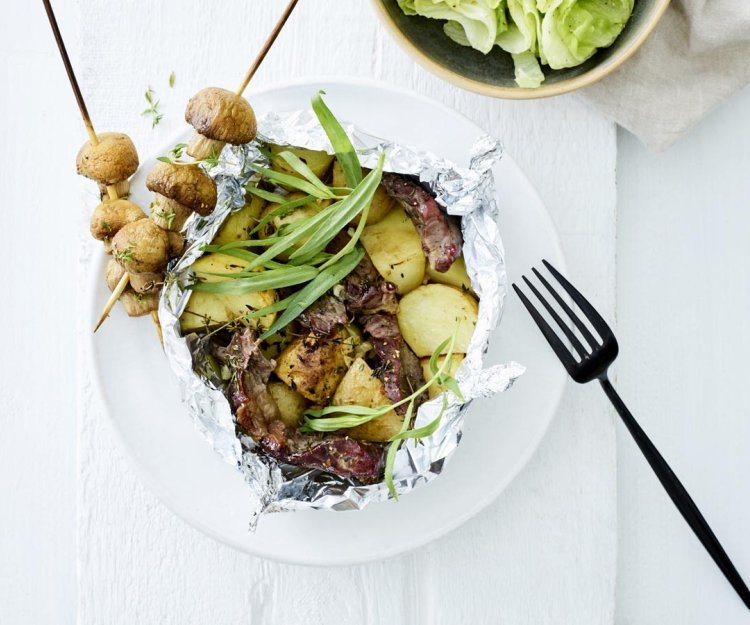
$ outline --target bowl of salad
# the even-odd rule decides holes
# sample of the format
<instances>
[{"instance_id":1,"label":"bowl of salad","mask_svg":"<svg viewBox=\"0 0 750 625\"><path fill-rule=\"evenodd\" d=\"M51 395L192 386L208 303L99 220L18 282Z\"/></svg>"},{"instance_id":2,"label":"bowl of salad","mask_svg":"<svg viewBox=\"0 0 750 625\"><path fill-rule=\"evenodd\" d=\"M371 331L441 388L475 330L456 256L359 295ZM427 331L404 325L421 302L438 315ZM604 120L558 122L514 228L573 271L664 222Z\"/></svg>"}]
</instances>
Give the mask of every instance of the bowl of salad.
<instances>
[{"instance_id":1,"label":"bowl of salad","mask_svg":"<svg viewBox=\"0 0 750 625\"><path fill-rule=\"evenodd\" d=\"M612 72L633 55L653 30L669 4L669 0L373 0L377 12L396 40L415 60L437 75L463 88L489 96L513 99L527 99L559 95L592 84Z\"/></svg>"}]
</instances>

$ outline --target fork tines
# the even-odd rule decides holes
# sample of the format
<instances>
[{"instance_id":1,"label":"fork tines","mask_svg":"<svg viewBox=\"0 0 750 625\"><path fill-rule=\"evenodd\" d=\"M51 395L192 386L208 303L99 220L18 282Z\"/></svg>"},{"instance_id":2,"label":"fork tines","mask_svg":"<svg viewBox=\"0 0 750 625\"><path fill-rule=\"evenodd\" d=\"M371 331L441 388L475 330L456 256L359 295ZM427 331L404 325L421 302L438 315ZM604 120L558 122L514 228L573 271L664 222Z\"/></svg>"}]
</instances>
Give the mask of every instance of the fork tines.
<instances>
[{"instance_id":1,"label":"fork tines","mask_svg":"<svg viewBox=\"0 0 750 625\"><path fill-rule=\"evenodd\" d=\"M524 282L544 308L577 354L580 363L541 313L518 286L514 282L513 287L519 297L557 356L572 376L577 379L582 372L578 370L583 361L589 362L593 357L606 352L607 362L602 364L606 368L616 357L617 350L615 337L608 325L596 310L577 289L548 262L543 260L543 264L584 315L600 338L596 338L589 327L550 283L536 268L532 268L533 273L544 288L553 298L563 315L567 316L568 321L564 320L559 312L531 281L528 277L523 276ZM587 366L586 374L590 373L591 367ZM575 333L576 328L583 340Z\"/></svg>"}]
</instances>

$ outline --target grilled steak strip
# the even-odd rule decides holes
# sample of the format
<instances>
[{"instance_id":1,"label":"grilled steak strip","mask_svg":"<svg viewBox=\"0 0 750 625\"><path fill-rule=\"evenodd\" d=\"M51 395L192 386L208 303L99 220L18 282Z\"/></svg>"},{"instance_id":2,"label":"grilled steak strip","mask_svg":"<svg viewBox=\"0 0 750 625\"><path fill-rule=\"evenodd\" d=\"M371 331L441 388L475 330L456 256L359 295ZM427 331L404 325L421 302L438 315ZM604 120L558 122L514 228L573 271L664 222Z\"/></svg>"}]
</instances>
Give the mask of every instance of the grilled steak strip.
<instances>
[{"instance_id":1,"label":"grilled steak strip","mask_svg":"<svg viewBox=\"0 0 750 625\"><path fill-rule=\"evenodd\" d=\"M348 320L345 306L343 302L337 298L331 295L325 295L319 299L309 308L300 315L299 320L302 326L318 337L329 337L335 334L339 328L346 324Z\"/></svg>"},{"instance_id":2,"label":"grilled steak strip","mask_svg":"<svg viewBox=\"0 0 750 625\"><path fill-rule=\"evenodd\" d=\"M423 249L431 267L439 272L446 273L460 253L463 241L458 218L444 213L430 193L417 183L399 174L387 172L383 174L381 183L388 194L399 202L412 220L420 236Z\"/></svg>"},{"instance_id":3,"label":"grilled steak strip","mask_svg":"<svg viewBox=\"0 0 750 625\"><path fill-rule=\"evenodd\" d=\"M403 339L395 315L379 313L362 317L363 328L370 337L381 365L379 376L384 384L386 394L391 401L395 403L410 395L418 388L424 384L424 379L419 360ZM427 399L426 391L420 395L415 402L417 407ZM400 414L405 414L408 405L402 405L395 409Z\"/></svg>"},{"instance_id":4,"label":"grilled steak strip","mask_svg":"<svg viewBox=\"0 0 750 625\"><path fill-rule=\"evenodd\" d=\"M398 301L396 295L396 287L391 282L386 282L378 272L368 255L366 253L355 269L343 280L343 299L347 310L356 315L374 314L379 312L396 313L398 309Z\"/></svg>"},{"instance_id":5,"label":"grilled steak strip","mask_svg":"<svg viewBox=\"0 0 750 625\"><path fill-rule=\"evenodd\" d=\"M256 442L261 451L281 462L303 467L323 470L345 478L354 478L365 484L376 483L381 476L384 446L376 443L361 442L339 434L305 434L284 424L280 418L278 408L267 390L267 384L276 364L263 356L253 331L248 328L235 333L227 347L214 350L215 357L232 369L233 377L226 394L236 417L238 426Z\"/></svg>"}]
</instances>

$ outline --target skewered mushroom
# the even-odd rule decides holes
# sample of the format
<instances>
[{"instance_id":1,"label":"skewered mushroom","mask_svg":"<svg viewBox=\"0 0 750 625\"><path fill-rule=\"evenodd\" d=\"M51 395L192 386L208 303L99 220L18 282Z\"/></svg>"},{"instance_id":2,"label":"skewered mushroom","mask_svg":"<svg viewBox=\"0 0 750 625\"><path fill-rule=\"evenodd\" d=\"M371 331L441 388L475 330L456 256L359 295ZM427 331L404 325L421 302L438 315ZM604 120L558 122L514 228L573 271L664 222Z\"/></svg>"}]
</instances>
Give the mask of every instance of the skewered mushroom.
<instances>
[{"instance_id":1,"label":"skewered mushroom","mask_svg":"<svg viewBox=\"0 0 750 625\"><path fill-rule=\"evenodd\" d=\"M178 256L183 252L185 245L185 239L183 235L177 232L172 231L168 231L169 253L170 258L174 258Z\"/></svg>"},{"instance_id":2,"label":"skewered mushroom","mask_svg":"<svg viewBox=\"0 0 750 625\"><path fill-rule=\"evenodd\" d=\"M175 215L171 220L171 224L168 229L177 231L182 227L176 223L178 219L177 215L189 214L194 211L202 215L207 215L214 209L217 199L216 186L212 179L197 165L177 165L160 162L149 172L146 182L147 188L156 194L152 211L152 218L157 211L156 219L169 221L171 210Z\"/></svg>"},{"instance_id":3,"label":"skewered mushroom","mask_svg":"<svg viewBox=\"0 0 750 625\"><path fill-rule=\"evenodd\" d=\"M167 264L169 257L169 240L166 232L147 218L126 225L118 232L112 240L112 247L115 260L129 273L153 273L160 272Z\"/></svg>"},{"instance_id":4,"label":"skewered mushroom","mask_svg":"<svg viewBox=\"0 0 750 625\"><path fill-rule=\"evenodd\" d=\"M96 239L104 241L110 239L115 236L120 229L127 224L145 218L146 216L142 209L135 204L125 199L116 199L118 200L104 199L95 209L92 215L90 226L91 235Z\"/></svg>"},{"instance_id":5,"label":"skewered mushroom","mask_svg":"<svg viewBox=\"0 0 750 625\"><path fill-rule=\"evenodd\" d=\"M113 259L110 259L107 264L105 271L105 277L106 283L110 291L114 291L117 286L124 275L125 271L119 263Z\"/></svg>"},{"instance_id":6,"label":"skewered mushroom","mask_svg":"<svg viewBox=\"0 0 750 625\"><path fill-rule=\"evenodd\" d=\"M138 317L153 313L158 310L159 295L157 291L141 294L131 290L127 290L121 295L120 300L127 314L132 317Z\"/></svg>"},{"instance_id":7,"label":"skewered mushroom","mask_svg":"<svg viewBox=\"0 0 750 625\"><path fill-rule=\"evenodd\" d=\"M161 272L155 272L151 273L146 273L130 274L130 287L137 293L143 294L159 290L164 281L164 274Z\"/></svg>"},{"instance_id":8,"label":"skewered mushroom","mask_svg":"<svg viewBox=\"0 0 750 625\"><path fill-rule=\"evenodd\" d=\"M247 143L255 139L257 127L255 115L251 106L243 97L225 89L212 87L203 89L189 100L185 114L186 121L193 126L196 131L187 149L188 154L199 161L205 159L213 154L218 155L226 143L238 145Z\"/></svg>"},{"instance_id":9,"label":"skewered mushroom","mask_svg":"<svg viewBox=\"0 0 750 625\"><path fill-rule=\"evenodd\" d=\"M138 293L134 289L128 288L120 295L119 300L122 304L128 315L132 317L143 316L152 312L158 309L158 291L154 290L144 293ZM112 258L106 266L105 275L108 288L112 291L116 289L125 271L119 263ZM131 282L137 275L150 275L148 274L135 274L131 276Z\"/></svg>"},{"instance_id":10,"label":"skewered mushroom","mask_svg":"<svg viewBox=\"0 0 750 625\"><path fill-rule=\"evenodd\" d=\"M77 156L76 164L78 173L105 185L115 185L131 177L139 167L139 161L137 151L131 139L123 133L107 132L98 135L98 144L88 140L81 148Z\"/></svg>"}]
</instances>

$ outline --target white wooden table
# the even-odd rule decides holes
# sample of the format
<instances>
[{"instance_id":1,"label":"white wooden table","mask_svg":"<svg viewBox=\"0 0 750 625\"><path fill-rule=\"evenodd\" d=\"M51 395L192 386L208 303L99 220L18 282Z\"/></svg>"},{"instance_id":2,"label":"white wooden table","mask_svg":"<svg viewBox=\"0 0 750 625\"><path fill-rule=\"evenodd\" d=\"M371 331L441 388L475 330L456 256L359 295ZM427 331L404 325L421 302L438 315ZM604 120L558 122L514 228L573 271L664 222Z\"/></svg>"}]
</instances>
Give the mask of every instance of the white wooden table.
<instances>
[{"instance_id":1,"label":"white wooden table","mask_svg":"<svg viewBox=\"0 0 750 625\"><path fill-rule=\"evenodd\" d=\"M87 363L76 359L83 275L92 248L85 229L94 194L73 175L75 152L85 138L40 3L17 3L0 25L1 111L5 142L0 173L7 236L0 253L6 272L1 318L6 331L4 359L0 360L0 519L0 623L346 623L681 624L745 622L746 613L675 512L624 432L616 436L612 414L598 389L570 387L548 435L526 469L490 509L443 540L419 552L374 565L321 570L277 565L235 553L198 533L168 512L132 475L80 382ZM691 490L739 566L750 578L750 506L742 496L750 471L744 354L750 346L750 331L743 322L750 297L746 278L749 193L747 189L750 90L740 94L668 153L656 157L574 97L527 103L500 102L461 92L415 67L376 23L366 0L305 0L256 79L258 85L312 73L374 77L414 89L453 106L501 138L538 189L560 231L572 276L609 316L615 316L623 353L616 372L623 395ZM72 2L57 1L57 11L97 127L128 131L144 155L168 138L180 120L185 98L205 84L234 85L283 3L279 0ZM159 92L166 118L154 132L139 115L148 83ZM172 69L178 80L172 91L165 84Z\"/></svg>"}]
</instances>

